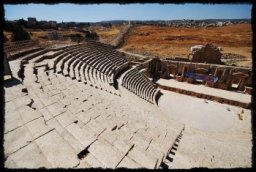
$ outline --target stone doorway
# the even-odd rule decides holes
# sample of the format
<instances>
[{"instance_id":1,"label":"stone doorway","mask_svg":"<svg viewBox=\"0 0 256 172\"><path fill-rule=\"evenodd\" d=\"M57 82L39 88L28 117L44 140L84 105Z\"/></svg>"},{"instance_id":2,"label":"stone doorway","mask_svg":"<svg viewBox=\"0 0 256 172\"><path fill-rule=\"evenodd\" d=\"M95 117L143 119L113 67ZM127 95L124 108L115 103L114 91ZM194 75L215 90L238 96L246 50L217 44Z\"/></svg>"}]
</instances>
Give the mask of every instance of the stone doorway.
<instances>
[{"instance_id":1,"label":"stone doorway","mask_svg":"<svg viewBox=\"0 0 256 172\"><path fill-rule=\"evenodd\" d=\"M171 79L175 79L176 77L176 72L177 66L172 64L171 64L167 66L169 71L169 76Z\"/></svg>"},{"instance_id":2,"label":"stone doorway","mask_svg":"<svg viewBox=\"0 0 256 172\"><path fill-rule=\"evenodd\" d=\"M229 89L233 91L243 91L245 88L245 84L248 77L248 75L241 72L237 72L239 73L233 73L232 75L232 79L230 83Z\"/></svg>"}]
</instances>

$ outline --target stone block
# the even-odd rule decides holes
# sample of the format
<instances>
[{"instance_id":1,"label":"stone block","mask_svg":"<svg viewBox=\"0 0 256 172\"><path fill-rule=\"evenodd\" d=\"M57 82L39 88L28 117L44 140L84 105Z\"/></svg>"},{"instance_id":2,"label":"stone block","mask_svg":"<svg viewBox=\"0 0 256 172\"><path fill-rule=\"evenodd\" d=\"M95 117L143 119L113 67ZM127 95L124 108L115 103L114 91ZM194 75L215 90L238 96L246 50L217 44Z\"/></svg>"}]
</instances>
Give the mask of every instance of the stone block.
<instances>
[{"instance_id":1,"label":"stone block","mask_svg":"<svg viewBox=\"0 0 256 172\"><path fill-rule=\"evenodd\" d=\"M35 142L32 142L28 144L28 145L9 156L7 160L5 162L5 168L20 168L37 169L42 167L45 168L51 168L51 166L50 164L42 153L38 146Z\"/></svg>"},{"instance_id":2,"label":"stone block","mask_svg":"<svg viewBox=\"0 0 256 172\"><path fill-rule=\"evenodd\" d=\"M71 168L76 166L80 163L79 162L77 155L75 151L61 136L56 130L52 130L52 131L37 139L34 141L36 142L46 158L53 168Z\"/></svg>"},{"instance_id":3,"label":"stone block","mask_svg":"<svg viewBox=\"0 0 256 172\"><path fill-rule=\"evenodd\" d=\"M127 156L131 159L133 160L142 166L142 167L150 169L154 169L156 168L158 159L150 156L146 153L148 152L142 150L137 147L132 147L134 148L130 151L129 152Z\"/></svg>"},{"instance_id":4,"label":"stone block","mask_svg":"<svg viewBox=\"0 0 256 172\"><path fill-rule=\"evenodd\" d=\"M79 164L78 168L82 167L83 166L87 166L87 164L89 165L93 168L99 168L104 169L106 168L104 164L97 159L93 154L89 153L88 153L85 158L80 161L81 166ZM86 164L84 164L85 162Z\"/></svg>"},{"instance_id":5,"label":"stone block","mask_svg":"<svg viewBox=\"0 0 256 172\"><path fill-rule=\"evenodd\" d=\"M117 169L120 168L137 169L142 168L142 166L136 162L132 160L132 159L127 156L126 155L122 161L121 161L117 167Z\"/></svg>"},{"instance_id":6,"label":"stone block","mask_svg":"<svg viewBox=\"0 0 256 172\"><path fill-rule=\"evenodd\" d=\"M62 126L64 128L72 123L73 123L77 120L75 116L70 112L68 111L64 111L66 112L59 114L61 115L59 115L54 118L58 120L58 121Z\"/></svg>"},{"instance_id":7,"label":"stone block","mask_svg":"<svg viewBox=\"0 0 256 172\"><path fill-rule=\"evenodd\" d=\"M88 151L96 157L103 165L107 168L115 169L117 166L121 161L125 155L125 154L120 151L113 146L108 142L103 139L99 139L93 143L89 148Z\"/></svg>"},{"instance_id":8,"label":"stone block","mask_svg":"<svg viewBox=\"0 0 256 172\"><path fill-rule=\"evenodd\" d=\"M39 117L41 118L38 118L26 124L26 125L30 132L33 138L35 139L45 134L51 130L53 129L53 128L46 125L43 117Z\"/></svg>"},{"instance_id":9,"label":"stone block","mask_svg":"<svg viewBox=\"0 0 256 172\"><path fill-rule=\"evenodd\" d=\"M85 147L89 146L90 145L96 140L98 135L87 126L86 125L81 128L77 125L77 124L74 123L70 124L70 125L66 127L66 130L70 132L70 134L71 134Z\"/></svg>"},{"instance_id":10,"label":"stone block","mask_svg":"<svg viewBox=\"0 0 256 172\"><path fill-rule=\"evenodd\" d=\"M59 132L63 139L75 150L76 154L78 154L86 148L71 134L65 129L64 129L60 132Z\"/></svg>"},{"instance_id":11,"label":"stone block","mask_svg":"<svg viewBox=\"0 0 256 172\"><path fill-rule=\"evenodd\" d=\"M18 110L8 110L10 111L6 111L5 114L5 120L4 129L4 133L6 133L15 129L25 124L24 123L24 122L21 117Z\"/></svg>"},{"instance_id":12,"label":"stone block","mask_svg":"<svg viewBox=\"0 0 256 172\"><path fill-rule=\"evenodd\" d=\"M33 109L27 106L22 106L24 107L20 107L18 110L21 117L24 123L27 123L33 120L43 116L40 112Z\"/></svg>"},{"instance_id":13,"label":"stone block","mask_svg":"<svg viewBox=\"0 0 256 172\"><path fill-rule=\"evenodd\" d=\"M48 106L47 105L47 109L54 117L61 114L62 113L63 113L67 110L63 107L65 106L59 102L57 102L52 104Z\"/></svg>"},{"instance_id":14,"label":"stone block","mask_svg":"<svg viewBox=\"0 0 256 172\"><path fill-rule=\"evenodd\" d=\"M51 128L53 128L60 133L60 131L61 133L63 129L64 129L60 123L54 118L51 119L47 121L46 120L46 125L47 125Z\"/></svg>"},{"instance_id":15,"label":"stone block","mask_svg":"<svg viewBox=\"0 0 256 172\"><path fill-rule=\"evenodd\" d=\"M4 136L4 155L5 157L21 148L29 144L29 142L33 141L33 138L26 126L22 126L18 128L17 129L7 133Z\"/></svg>"}]
</instances>

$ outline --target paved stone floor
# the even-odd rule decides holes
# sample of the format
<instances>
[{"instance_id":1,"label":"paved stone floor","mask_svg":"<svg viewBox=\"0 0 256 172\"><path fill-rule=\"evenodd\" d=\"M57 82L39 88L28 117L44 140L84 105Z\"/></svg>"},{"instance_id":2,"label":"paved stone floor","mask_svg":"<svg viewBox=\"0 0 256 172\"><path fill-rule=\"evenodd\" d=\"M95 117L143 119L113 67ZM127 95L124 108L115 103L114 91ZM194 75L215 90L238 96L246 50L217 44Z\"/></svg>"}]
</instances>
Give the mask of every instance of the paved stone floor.
<instances>
[{"instance_id":1,"label":"paved stone floor","mask_svg":"<svg viewBox=\"0 0 256 172\"><path fill-rule=\"evenodd\" d=\"M251 102L251 95L239 93L231 91L224 90L207 87L206 87L203 85L199 85L191 84L184 82L179 82L175 80L171 79L164 79L160 78L155 82L163 85L170 86L175 88L179 88L184 90L193 91L199 93L220 97L237 101L244 102L246 103ZM152 78L151 79L152 81Z\"/></svg>"},{"instance_id":2,"label":"paved stone floor","mask_svg":"<svg viewBox=\"0 0 256 172\"><path fill-rule=\"evenodd\" d=\"M251 110L241 108L234 106L222 104L213 101L200 99L185 95L164 90L160 90L163 94L158 103L161 110L174 120L185 124L185 128L181 135L183 135L174 154L170 154L173 159L172 163L167 163L171 169L190 168L198 167L221 168L228 168L241 167L246 168L252 166L252 145ZM238 115L242 110L244 111L243 120L239 119Z\"/></svg>"}]
</instances>

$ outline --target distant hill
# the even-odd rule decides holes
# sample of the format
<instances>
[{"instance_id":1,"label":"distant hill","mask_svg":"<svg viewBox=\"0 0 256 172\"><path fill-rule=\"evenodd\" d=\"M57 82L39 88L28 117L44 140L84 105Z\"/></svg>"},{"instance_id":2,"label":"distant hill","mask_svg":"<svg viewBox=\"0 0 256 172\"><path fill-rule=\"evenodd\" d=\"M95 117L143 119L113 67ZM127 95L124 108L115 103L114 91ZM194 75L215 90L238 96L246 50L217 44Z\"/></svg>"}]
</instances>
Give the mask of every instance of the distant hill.
<instances>
[{"instance_id":1,"label":"distant hill","mask_svg":"<svg viewBox=\"0 0 256 172\"><path fill-rule=\"evenodd\" d=\"M122 23L126 23L130 21L133 22L157 22L174 21L183 21L179 19L180 20L111 20L95 22L76 22L76 24L81 23L85 24L90 23L90 25L99 25L103 23L109 23L113 24ZM203 19L197 20L199 19L195 19L193 20L195 21L207 21L216 22L220 21L224 22L227 21L236 22L240 22L242 21L250 23L251 21L251 19L247 18L243 18L245 19ZM185 20L192 20L194 19L184 19ZM62 22L65 23L70 23L68 22Z\"/></svg>"}]
</instances>

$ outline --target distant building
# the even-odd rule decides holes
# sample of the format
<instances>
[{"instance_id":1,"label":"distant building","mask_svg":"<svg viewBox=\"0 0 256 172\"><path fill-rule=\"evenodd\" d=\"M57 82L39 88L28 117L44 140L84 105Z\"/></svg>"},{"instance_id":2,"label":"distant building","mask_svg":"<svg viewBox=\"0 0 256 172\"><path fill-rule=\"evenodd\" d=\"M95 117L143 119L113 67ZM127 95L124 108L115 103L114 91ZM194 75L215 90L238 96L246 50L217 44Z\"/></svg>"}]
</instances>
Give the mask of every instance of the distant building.
<instances>
[{"instance_id":1,"label":"distant building","mask_svg":"<svg viewBox=\"0 0 256 172\"><path fill-rule=\"evenodd\" d=\"M61 32L59 31L51 30L53 31L47 31L46 33L49 40L63 40L63 36Z\"/></svg>"},{"instance_id":2,"label":"distant building","mask_svg":"<svg viewBox=\"0 0 256 172\"><path fill-rule=\"evenodd\" d=\"M28 22L26 23L30 26L31 25L35 25L37 21L36 18L28 17Z\"/></svg>"},{"instance_id":3,"label":"distant building","mask_svg":"<svg viewBox=\"0 0 256 172\"><path fill-rule=\"evenodd\" d=\"M71 27L75 27L76 25L76 23L74 22L69 22L69 26Z\"/></svg>"},{"instance_id":4,"label":"distant building","mask_svg":"<svg viewBox=\"0 0 256 172\"><path fill-rule=\"evenodd\" d=\"M219 27L222 27L223 26L223 22L218 22L215 24Z\"/></svg>"},{"instance_id":5,"label":"distant building","mask_svg":"<svg viewBox=\"0 0 256 172\"><path fill-rule=\"evenodd\" d=\"M45 28L50 26L50 23L47 21L43 20L39 22L43 28L44 26Z\"/></svg>"},{"instance_id":6,"label":"distant building","mask_svg":"<svg viewBox=\"0 0 256 172\"><path fill-rule=\"evenodd\" d=\"M52 27L56 28L57 26L57 22L55 21L49 21L51 27Z\"/></svg>"}]
</instances>

